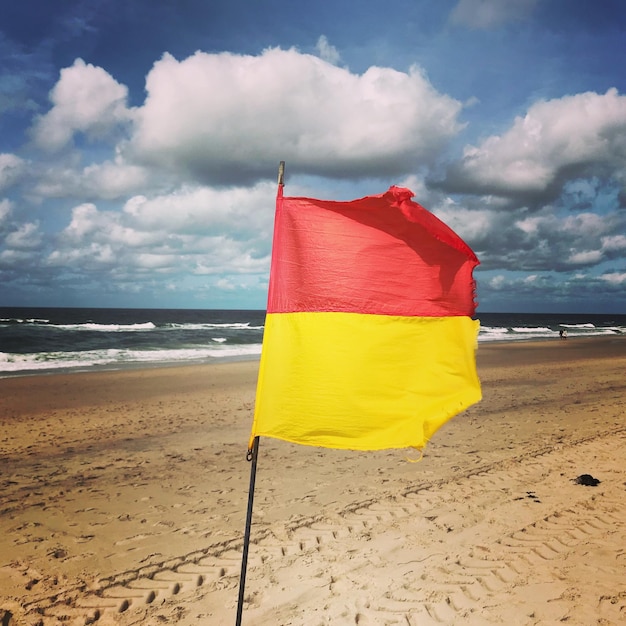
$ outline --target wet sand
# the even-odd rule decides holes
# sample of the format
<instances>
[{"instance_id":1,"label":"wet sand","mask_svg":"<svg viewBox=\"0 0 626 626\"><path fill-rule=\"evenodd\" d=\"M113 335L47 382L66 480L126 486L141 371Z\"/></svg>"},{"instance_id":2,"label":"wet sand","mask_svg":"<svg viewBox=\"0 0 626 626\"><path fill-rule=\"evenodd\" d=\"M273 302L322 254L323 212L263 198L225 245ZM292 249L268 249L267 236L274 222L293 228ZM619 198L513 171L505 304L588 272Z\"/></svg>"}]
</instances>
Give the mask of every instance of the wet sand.
<instances>
[{"instance_id":1,"label":"wet sand","mask_svg":"<svg viewBox=\"0 0 626 626\"><path fill-rule=\"evenodd\" d=\"M353 452L304 447L268 439L261 439L243 624L250 625L595 624L626 624L626 338L604 338L479 345L478 362L484 399L452 420L433 437L420 463L407 463L407 451ZM251 425L258 361L200 366L0 379L0 622L3 626L77 624L234 624L250 471L245 452ZM572 479L587 473L602 481L595 487L582 486Z\"/></svg>"}]
</instances>

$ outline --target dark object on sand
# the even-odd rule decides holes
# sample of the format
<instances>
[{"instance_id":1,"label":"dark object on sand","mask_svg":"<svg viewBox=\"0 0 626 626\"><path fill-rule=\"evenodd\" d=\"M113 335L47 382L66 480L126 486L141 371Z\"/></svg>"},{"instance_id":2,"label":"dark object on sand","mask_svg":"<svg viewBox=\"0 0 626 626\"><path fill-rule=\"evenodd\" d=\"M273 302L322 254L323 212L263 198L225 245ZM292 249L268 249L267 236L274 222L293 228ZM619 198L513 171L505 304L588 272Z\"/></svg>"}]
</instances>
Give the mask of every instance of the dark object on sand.
<instances>
[{"instance_id":1,"label":"dark object on sand","mask_svg":"<svg viewBox=\"0 0 626 626\"><path fill-rule=\"evenodd\" d=\"M589 474L583 474L574 479L574 483L586 486L597 486L601 482L599 479L595 478Z\"/></svg>"}]
</instances>

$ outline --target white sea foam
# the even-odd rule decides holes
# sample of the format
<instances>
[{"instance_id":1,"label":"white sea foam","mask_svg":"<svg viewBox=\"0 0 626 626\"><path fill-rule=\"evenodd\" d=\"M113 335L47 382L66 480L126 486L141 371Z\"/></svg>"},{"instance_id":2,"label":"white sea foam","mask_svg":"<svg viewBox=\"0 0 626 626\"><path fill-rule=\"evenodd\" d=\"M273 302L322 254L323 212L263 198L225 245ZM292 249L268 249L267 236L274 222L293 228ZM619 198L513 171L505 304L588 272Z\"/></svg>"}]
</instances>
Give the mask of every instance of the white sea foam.
<instances>
[{"instance_id":1,"label":"white sea foam","mask_svg":"<svg viewBox=\"0 0 626 626\"><path fill-rule=\"evenodd\" d=\"M70 324L59 324L53 326L56 328L73 331L87 331L110 332L147 331L155 329L157 327L151 322L145 322L147 323L123 324L102 324L92 323Z\"/></svg>"},{"instance_id":2,"label":"white sea foam","mask_svg":"<svg viewBox=\"0 0 626 626\"><path fill-rule=\"evenodd\" d=\"M542 339L551 338L559 333L547 327L514 327L510 328L502 326L490 327L489 326L483 327L481 326L478 338L479 342L498 341L516 341L534 339Z\"/></svg>"},{"instance_id":3,"label":"white sea foam","mask_svg":"<svg viewBox=\"0 0 626 626\"><path fill-rule=\"evenodd\" d=\"M593 329L597 327L593 324L591 323L577 324L569 324L563 323L559 326L570 328L588 329L586 328Z\"/></svg>"},{"instance_id":4,"label":"white sea foam","mask_svg":"<svg viewBox=\"0 0 626 626\"><path fill-rule=\"evenodd\" d=\"M544 327L514 327L511 329L515 332L520 333L543 334L547 333L552 334L556 332L551 330L550 328Z\"/></svg>"},{"instance_id":5,"label":"white sea foam","mask_svg":"<svg viewBox=\"0 0 626 626\"><path fill-rule=\"evenodd\" d=\"M253 326L248 323L172 323L157 327L153 322L149 322L129 324L107 324L86 322L78 324L59 324L49 325L52 327L64 330L77 331L83 330L105 332L124 332L157 330L170 330L174 331L187 330L202 330L221 329L244 330L262 330L264 326ZM48 323L46 320L32 320L35 322Z\"/></svg>"},{"instance_id":6,"label":"white sea foam","mask_svg":"<svg viewBox=\"0 0 626 626\"><path fill-rule=\"evenodd\" d=\"M253 326L248 323L171 323L165 325L162 329L179 330L194 330L221 329L262 330L264 326Z\"/></svg>"},{"instance_id":7,"label":"white sea foam","mask_svg":"<svg viewBox=\"0 0 626 626\"><path fill-rule=\"evenodd\" d=\"M47 319L29 318L31 319L15 318L0 318L0 324L23 324L27 323L34 324L47 324L51 321Z\"/></svg>"},{"instance_id":8,"label":"white sea foam","mask_svg":"<svg viewBox=\"0 0 626 626\"><path fill-rule=\"evenodd\" d=\"M482 332L494 334L501 335L508 333L508 329L504 327L495 327L481 326L480 329L481 334Z\"/></svg>"},{"instance_id":9,"label":"white sea foam","mask_svg":"<svg viewBox=\"0 0 626 626\"><path fill-rule=\"evenodd\" d=\"M156 350L134 350L114 349L68 352L46 352L30 354L0 353L0 375L21 372L67 369L93 369L116 365L123 367L138 363L164 364L169 363L199 363L222 359L233 360L243 357L251 357L261 355L261 344L242 344L228 346L221 344L204 347Z\"/></svg>"}]
</instances>

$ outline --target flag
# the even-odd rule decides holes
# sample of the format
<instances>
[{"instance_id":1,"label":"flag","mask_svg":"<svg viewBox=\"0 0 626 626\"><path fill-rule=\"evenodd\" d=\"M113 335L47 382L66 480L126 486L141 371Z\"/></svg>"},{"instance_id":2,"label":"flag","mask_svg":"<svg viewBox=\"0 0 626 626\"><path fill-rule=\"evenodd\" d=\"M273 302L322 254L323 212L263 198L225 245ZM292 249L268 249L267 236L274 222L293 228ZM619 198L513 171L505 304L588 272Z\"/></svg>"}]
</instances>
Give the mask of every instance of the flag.
<instances>
[{"instance_id":1,"label":"flag","mask_svg":"<svg viewBox=\"0 0 626 626\"><path fill-rule=\"evenodd\" d=\"M475 360L479 322L472 319L475 310L473 270L479 262L472 250L449 227L413 200L411 190L392 186L386 193L347 202L326 201L299 197L283 197L283 185L278 188L267 310L250 446L257 435L271 437L306 445L358 450L412 447L422 449L435 431L449 419L482 398Z\"/></svg>"}]
</instances>

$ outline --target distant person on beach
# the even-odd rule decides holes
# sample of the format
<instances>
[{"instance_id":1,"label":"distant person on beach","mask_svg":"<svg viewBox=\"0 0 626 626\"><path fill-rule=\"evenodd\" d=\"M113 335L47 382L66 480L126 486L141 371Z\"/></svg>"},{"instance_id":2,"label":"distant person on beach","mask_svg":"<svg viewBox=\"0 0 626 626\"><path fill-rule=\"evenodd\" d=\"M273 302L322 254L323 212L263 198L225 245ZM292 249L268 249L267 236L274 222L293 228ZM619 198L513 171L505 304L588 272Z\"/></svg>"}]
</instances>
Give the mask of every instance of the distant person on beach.
<instances>
[{"instance_id":1,"label":"distant person on beach","mask_svg":"<svg viewBox=\"0 0 626 626\"><path fill-rule=\"evenodd\" d=\"M560 329L559 334L561 339L566 339L567 337L567 330Z\"/></svg>"}]
</instances>

